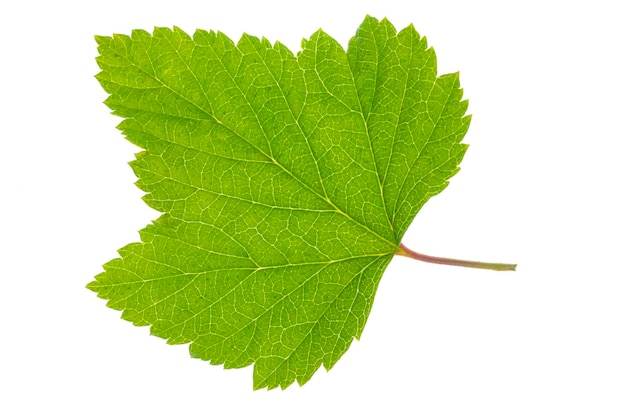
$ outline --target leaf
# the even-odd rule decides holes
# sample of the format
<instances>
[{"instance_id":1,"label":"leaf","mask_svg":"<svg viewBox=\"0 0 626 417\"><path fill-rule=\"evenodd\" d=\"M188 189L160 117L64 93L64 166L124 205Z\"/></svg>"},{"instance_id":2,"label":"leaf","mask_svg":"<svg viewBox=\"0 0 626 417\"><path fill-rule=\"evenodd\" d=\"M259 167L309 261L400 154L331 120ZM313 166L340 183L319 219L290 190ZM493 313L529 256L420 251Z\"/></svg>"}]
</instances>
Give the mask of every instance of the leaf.
<instances>
[{"instance_id":1,"label":"leaf","mask_svg":"<svg viewBox=\"0 0 626 417\"><path fill-rule=\"evenodd\" d=\"M156 28L152 34L137 29L129 36L97 37L101 72L96 77L110 95L105 104L125 120L118 126L130 142L144 149L131 164L148 205L164 214L140 232L141 240L119 250L120 257L109 262L89 287L136 326L151 326L151 332L173 344L189 344L191 355L232 369L254 364L254 389L306 383L320 366L330 369L362 333L383 272L395 254L408 255L400 245L401 239L417 212L430 197L442 191L457 170L467 146L460 143L470 124L457 73L437 77L435 53L411 25L398 33L388 21L366 17L346 51L321 29L302 43L302 51L295 56L283 45L244 34L237 44L223 34L199 30L191 37L179 29Z\"/></svg>"}]
</instances>

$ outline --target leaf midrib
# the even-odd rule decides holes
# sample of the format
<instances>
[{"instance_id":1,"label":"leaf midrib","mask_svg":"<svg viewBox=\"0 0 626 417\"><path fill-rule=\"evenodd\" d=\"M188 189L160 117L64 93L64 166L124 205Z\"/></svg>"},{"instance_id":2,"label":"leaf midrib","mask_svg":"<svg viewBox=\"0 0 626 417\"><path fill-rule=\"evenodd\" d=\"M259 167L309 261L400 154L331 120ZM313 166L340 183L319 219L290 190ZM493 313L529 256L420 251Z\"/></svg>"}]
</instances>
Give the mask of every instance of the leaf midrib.
<instances>
[{"instance_id":1,"label":"leaf midrib","mask_svg":"<svg viewBox=\"0 0 626 417\"><path fill-rule=\"evenodd\" d=\"M205 114L211 119L245 142L252 147L269 161L273 163L282 170L297 181L304 187L320 199L331 206L336 212L342 215L349 220L367 231L382 241L390 244L394 249L391 253L395 253L395 249L398 245L382 236L367 226L358 221L335 205L331 200L323 196L287 169L270 155L268 155L256 146L206 110L177 91L172 88L154 74L150 74L134 62L125 54L122 54L125 60L134 67L159 83L168 90ZM230 73L219 59L217 59L238 89L241 94L245 96L239 87L234 81ZM206 93L200 84L198 85L206 98ZM189 69L188 65L185 64L196 80L195 74ZM111 80L109 82L118 85L123 85ZM183 146L187 146L176 142L171 142ZM139 88L127 86L127 87L140 90ZM189 118L185 116L176 116L182 118ZM151 67L153 60L149 59ZM256 112L253 112L256 117Z\"/></svg>"},{"instance_id":2,"label":"leaf midrib","mask_svg":"<svg viewBox=\"0 0 626 417\"><path fill-rule=\"evenodd\" d=\"M281 295L274 303L269 306L263 308L263 311L255 317L250 318L249 322L239 329L218 341L210 345L200 345L205 351L232 338L251 325L255 323L266 314L274 309L278 304L286 299L292 294L322 272L325 268L329 267L332 263L351 261L355 259L368 258L375 258L363 270L367 268L377 260L385 256L389 256L389 254L384 254L381 256L362 256L351 258L346 258L338 261L323 263L314 263L322 267L313 273L285 294ZM174 326L161 329L165 333L169 332L172 328L182 326L216 305L229 295L242 286L252 277L257 270L254 270L220 297L213 301ZM138 314L142 313L158 304L163 302L186 288L194 282L192 278L190 281L173 293L144 309L136 311ZM339 294L355 279L358 274L355 274L338 293ZM197 344L196 340L204 335L200 333L197 337L189 342ZM331 305L336 299L336 298L327 304ZM315 322L320 321L318 318ZM323 313L318 316L321 317Z\"/></svg>"}]
</instances>

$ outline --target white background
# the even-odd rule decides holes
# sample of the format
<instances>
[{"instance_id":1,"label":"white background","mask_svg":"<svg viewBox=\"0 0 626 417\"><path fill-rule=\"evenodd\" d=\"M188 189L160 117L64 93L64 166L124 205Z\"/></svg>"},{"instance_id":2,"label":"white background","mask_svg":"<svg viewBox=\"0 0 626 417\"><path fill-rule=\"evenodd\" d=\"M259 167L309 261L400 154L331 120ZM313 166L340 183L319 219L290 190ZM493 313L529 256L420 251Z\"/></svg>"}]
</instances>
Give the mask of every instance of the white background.
<instances>
[{"instance_id":1,"label":"white background","mask_svg":"<svg viewBox=\"0 0 626 417\"><path fill-rule=\"evenodd\" d=\"M0 9L0 322L0 416L168 416L199 415L312 416L316 415L479 416L626 416L626 247L624 165L626 148L625 23L618 1L490 1L197 1L109 1L4 2ZM399 30L412 22L438 53L440 73L459 71L474 120L464 142L471 144L460 171L447 189L420 212L404 240L409 247L433 255L520 264L514 274L424 264L407 259L395 259L383 277L365 332L330 372L320 370L305 387L253 392L250 368L229 371L189 357L186 346L172 346L123 320L85 287L121 246L138 239L137 231L158 215L144 204L128 163L136 151L114 127L119 122L101 102L107 97L93 76L97 73L95 34L129 33L133 29L176 25L189 32L196 28L219 29L237 40L243 31L285 43L293 50L320 26L345 46L366 14L388 18Z\"/></svg>"}]
</instances>

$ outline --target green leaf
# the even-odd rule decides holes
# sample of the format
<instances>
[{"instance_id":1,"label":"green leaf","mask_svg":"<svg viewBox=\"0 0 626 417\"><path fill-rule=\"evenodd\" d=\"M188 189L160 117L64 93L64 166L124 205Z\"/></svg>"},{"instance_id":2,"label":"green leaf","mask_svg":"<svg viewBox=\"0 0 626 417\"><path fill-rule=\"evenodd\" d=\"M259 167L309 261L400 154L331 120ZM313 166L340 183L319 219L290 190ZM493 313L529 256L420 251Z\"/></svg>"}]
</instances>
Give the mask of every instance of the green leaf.
<instances>
[{"instance_id":1,"label":"green leaf","mask_svg":"<svg viewBox=\"0 0 626 417\"><path fill-rule=\"evenodd\" d=\"M151 332L173 344L189 344L191 355L232 369L254 364L254 389L306 383L321 365L330 369L362 333L382 274L394 255L408 253L399 247L402 236L423 204L446 187L449 178L454 175L467 147L460 143L470 124L457 73L437 77L435 53L411 25L398 33L388 21L366 17L346 51L321 29L302 43L302 51L295 56L284 45L245 35L236 44L223 34L199 30L191 37L179 29L156 28L152 34L138 30L130 36L97 37L101 72L96 77L109 95L106 104L124 120L119 127L129 141L144 149L131 164L149 206L165 214L141 231L141 241L119 249L120 258L109 261L89 287L136 326L151 326Z\"/></svg>"}]
</instances>

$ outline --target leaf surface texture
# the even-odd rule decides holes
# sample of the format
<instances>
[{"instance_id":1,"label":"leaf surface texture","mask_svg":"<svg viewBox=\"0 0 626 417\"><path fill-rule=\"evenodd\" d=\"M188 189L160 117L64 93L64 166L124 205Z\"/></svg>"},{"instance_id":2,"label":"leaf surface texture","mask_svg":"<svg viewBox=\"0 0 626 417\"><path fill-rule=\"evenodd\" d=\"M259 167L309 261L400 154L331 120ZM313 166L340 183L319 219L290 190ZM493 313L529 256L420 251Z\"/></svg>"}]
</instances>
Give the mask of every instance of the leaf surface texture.
<instances>
[{"instance_id":1,"label":"leaf surface texture","mask_svg":"<svg viewBox=\"0 0 626 417\"><path fill-rule=\"evenodd\" d=\"M302 49L296 56L281 44L245 35L236 44L223 34L198 30L191 36L179 29L156 28L153 33L133 31L131 36L97 37L101 72L96 77L110 96L105 102L123 121L119 127L127 139L143 149L131 164L148 205L164 214L140 232L141 242L126 245L88 287L108 301L108 306L123 311L122 317L140 326L151 326L151 332L173 344L189 344L191 355L230 368L254 365L254 388L284 388L295 381L304 385L321 365L329 370L363 331L381 276L397 250L402 237L420 208L430 197L442 191L456 171L467 146L460 143L470 123L456 73L437 77L435 53L411 26L398 33L388 21L367 17L345 51L339 43L321 30L302 42Z\"/></svg>"}]
</instances>

